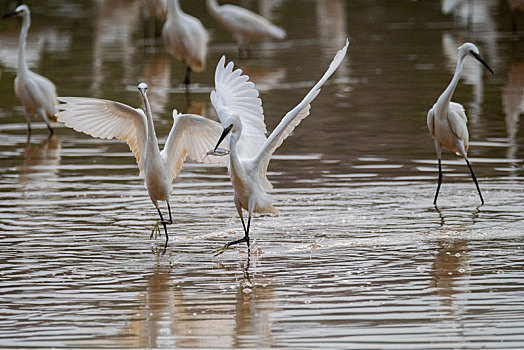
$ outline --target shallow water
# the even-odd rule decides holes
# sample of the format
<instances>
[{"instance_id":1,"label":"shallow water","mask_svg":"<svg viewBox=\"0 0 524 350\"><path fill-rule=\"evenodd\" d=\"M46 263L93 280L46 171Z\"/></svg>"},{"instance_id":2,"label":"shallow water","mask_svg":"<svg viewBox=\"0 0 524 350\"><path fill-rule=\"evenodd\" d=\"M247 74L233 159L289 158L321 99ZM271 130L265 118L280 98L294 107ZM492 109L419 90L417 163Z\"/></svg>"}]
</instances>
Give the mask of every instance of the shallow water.
<instances>
[{"instance_id":1,"label":"shallow water","mask_svg":"<svg viewBox=\"0 0 524 350\"><path fill-rule=\"evenodd\" d=\"M509 12L505 1L475 1L470 17L465 7L443 15L440 3L384 1L243 1L242 5L264 13L289 33L285 42L255 46L250 60L237 60L237 47L203 9L203 2L181 1L187 12L198 15L212 34L206 73L196 73L189 97L180 85L185 68L166 54L161 39L153 36L153 21L143 21L139 1L61 1L33 2L29 45L29 67L55 81L59 95L109 98L138 107L137 82L148 82L158 136L163 143L170 127L172 108L216 118L209 100L215 63L225 53L251 77L261 92L269 131L318 79L347 35L353 40L344 63L324 87L307 117L277 152L268 170L279 216L256 216L252 221L253 251L249 261L243 246L215 258L211 250L241 236L242 229L232 199L232 190L225 168L187 163L174 185L171 201L175 223L171 226L168 250L162 255L164 238L148 239L158 216L139 177L135 162L126 145L114 140L97 140L61 126L51 139L43 122L33 121L33 136L27 140L24 115L11 87L16 71L16 45L20 22L14 19L0 22L0 199L0 347L118 347L167 348L268 347L388 349L473 348L524 348L524 258L522 253L524 214L523 138L519 134L519 116L524 110L524 40L512 41ZM463 41L474 41L496 74L492 75L470 59L453 99L467 107L471 143L469 155L487 204L481 206L465 162L449 152L443 153L444 180L437 209L432 205L437 175L435 151L426 126L426 113L453 75L457 48ZM524 15L518 21L524 29Z\"/></svg>"}]
</instances>

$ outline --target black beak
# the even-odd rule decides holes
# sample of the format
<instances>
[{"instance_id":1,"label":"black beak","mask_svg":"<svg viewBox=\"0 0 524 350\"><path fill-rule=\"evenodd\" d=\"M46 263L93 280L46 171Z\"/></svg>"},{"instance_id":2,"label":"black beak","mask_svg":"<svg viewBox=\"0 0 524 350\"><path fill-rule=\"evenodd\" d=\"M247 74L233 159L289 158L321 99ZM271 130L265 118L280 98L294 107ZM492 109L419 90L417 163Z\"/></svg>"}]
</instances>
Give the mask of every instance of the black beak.
<instances>
[{"instance_id":1,"label":"black beak","mask_svg":"<svg viewBox=\"0 0 524 350\"><path fill-rule=\"evenodd\" d=\"M10 13L5 14L1 17L3 18L7 18L18 15L18 12L12 12Z\"/></svg>"},{"instance_id":2,"label":"black beak","mask_svg":"<svg viewBox=\"0 0 524 350\"><path fill-rule=\"evenodd\" d=\"M480 62L493 74L494 74L493 70L492 70L482 57L478 54L472 51L469 52Z\"/></svg>"},{"instance_id":3,"label":"black beak","mask_svg":"<svg viewBox=\"0 0 524 350\"><path fill-rule=\"evenodd\" d=\"M227 127L226 129L225 127L214 149L215 152L216 150L224 138L228 135L231 130L231 127Z\"/></svg>"}]
</instances>

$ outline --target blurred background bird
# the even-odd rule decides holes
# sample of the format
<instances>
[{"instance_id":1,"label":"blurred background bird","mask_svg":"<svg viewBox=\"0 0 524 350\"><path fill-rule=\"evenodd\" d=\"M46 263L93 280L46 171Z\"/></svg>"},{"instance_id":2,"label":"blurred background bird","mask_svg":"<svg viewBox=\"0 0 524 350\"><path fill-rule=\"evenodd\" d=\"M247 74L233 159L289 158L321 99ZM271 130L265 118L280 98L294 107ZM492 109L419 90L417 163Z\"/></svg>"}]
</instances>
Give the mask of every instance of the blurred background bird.
<instances>
[{"instance_id":1,"label":"blurred background bird","mask_svg":"<svg viewBox=\"0 0 524 350\"><path fill-rule=\"evenodd\" d=\"M51 134L54 132L50 122L56 121L55 113L56 114L57 95L55 85L48 79L38 74L33 72L28 68L25 56L25 51L27 35L31 22L29 6L25 5L19 5L15 11L4 15L3 18L14 16L22 17L22 26L19 39L17 74L14 83L15 94L22 103L27 121L28 133L31 134L31 116L36 116L42 118L45 122Z\"/></svg>"},{"instance_id":2,"label":"blurred background bird","mask_svg":"<svg viewBox=\"0 0 524 350\"><path fill-rule=\"evenodd\" d=\"M216 0L207 0L207 6L208 10L212 16L224 29L230 33L237 42L239 46L239 56L243 55L248 56L249 50L248 44L253 41L270 40L276 41L285 39L286 35L285 31L261 16L248 10L238 6L229 4L220 6Z\"/></svg>"},{"instance_id":3,"label":"blurred background bird","mask_svg":"<svg viewBox=\"0 0 524 350\"><path fill-rule=\"evenodd\" d=\"M164 25L162 33L165 46L168 52L184 64L187 68L184 83L187 87L190 83L190 75L191 71L201 72L205 69L209 36L206 29L198 19L183 12L181 8L178 0L167 0L167 5L168 9L167 20Z\"/></svg>"}]
</instances>

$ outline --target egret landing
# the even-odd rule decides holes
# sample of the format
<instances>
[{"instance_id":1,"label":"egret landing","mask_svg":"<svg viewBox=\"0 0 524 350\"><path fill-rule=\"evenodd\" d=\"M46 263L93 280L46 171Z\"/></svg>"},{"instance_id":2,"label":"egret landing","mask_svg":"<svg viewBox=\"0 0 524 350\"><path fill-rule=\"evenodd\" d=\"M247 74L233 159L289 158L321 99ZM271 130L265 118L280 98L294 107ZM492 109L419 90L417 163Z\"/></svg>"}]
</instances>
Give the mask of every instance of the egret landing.
<instances>
[{"instance_id":1,"label":"egret landing","mask_svg":"<svg viewBox=\"0 0 524 350\"><path fill-rule=\"evenodd\" d=\"M219 136L222 129L219 123L194 114L180 114L173 109L173 124L163 150L159 151L150 105L146 94L147 86L144 82L137 86L145 108L145 112L141 109L136 109L122 103L101 99L77 97L60 97L59 100L64 103L57 106L60 111L56 114L59 121L76 130L98 138L111 139L115 138L126 142L135 156L139 171L150 197L158 212L160 219L153 228L151 236L160 231L159 224L163 225L166 238L164 252L169 238L166 224L172 224L172 216L169 201L169 197L172 190L172 183L180 172L184 161L188 157L199 162L227 164L227 157L206 156L206 151L213 146L214 142ZM166 201L169 214L169 220L164 220L157 201Z\"/></svg>"},{"instance_id":2,"label":"egret landing","mask_svg":"<svg viewBox=\"0 0 524 350\"><path fill-rule=\"evenodd\" d=\"M433 203L436 207L438 196L442 181L442 177L441 158L442 148L449 150L464 158L468 167L478 192L482 205L485 203L475 175L467 156L469 141L469 135L467 127L467 117L463 106L459 103L451 102L451 98L460 78L464 60L467 56L471 56L480 62L493 74L492 70L482 57L480 56L478 48L472 43L465 43L459 49L457 64L453 78L448 86L429 111L427 117L427 124L431 135L435 141L435 145L438 161L438 184Z\"/></svg>"},{"instance_id":3,"label":"egret landing","mask_svg":"<svg viewBox=\"0 0 524 350\"><path fill-rule=\"evenodd\" d=\"M211 92L211 100L224 129L214 149L216 151L223 140L228 136L229 154L229 172L234 191L234 202L238 213L241 219L244 231L244 237L226 244L221 248L215 251L216 255L221 254L231 246L245 242L250 253L250 240L249 233L252 213L275 213L272 196L266 192L273 188L266 176L267 168L272 155L293 130L310 112L310 104L319 93L320 89L341 63L345 57L349 43L348 39L345 45L336 55L325 73L299 104L286 114L270 136L266 138L266 129L261 99L254 85L240 69L234 70L232 61L225 66L225 56L221 58L217 66L215 74L215 90ZM248 221L246 226L243 217L243 209L248 211Z\"/></svg>"}]
</instances>

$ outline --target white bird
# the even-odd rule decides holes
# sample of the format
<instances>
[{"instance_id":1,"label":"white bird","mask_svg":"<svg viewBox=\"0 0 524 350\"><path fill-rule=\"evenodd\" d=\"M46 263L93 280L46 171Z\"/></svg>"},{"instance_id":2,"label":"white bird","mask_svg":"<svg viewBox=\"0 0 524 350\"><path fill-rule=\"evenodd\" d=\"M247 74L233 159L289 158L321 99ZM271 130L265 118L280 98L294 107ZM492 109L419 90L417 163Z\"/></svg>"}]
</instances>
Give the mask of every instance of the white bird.
<instances>
[{"instance_id":1,"label":"white bird","mask_svg":"<svg viewBox=\"0 0 524 350\"><path fill-rule=\"evenodd\" d=\"M168 0L168 15L162 31L164 43L169 53L175 57L187 66L186 74L184 84L189 85L190 74L191 70L201 72L205 69L209 36L205 28L202 24L200 20L183 12L181 8L178 0Z\"/></svg>"},{"instance_id":2,"label":"white bird","mask_svg":"<svg viewBox=\"0 0 524 350\"><path fill-rule=\"evenodd\" d=\"M145 179L145 186L153 203L158 211L160 218L153 230L158 229L159 222L163 225L166 236L165 248L168 241L167 224L172 224L172 217L169 202L169 197L172 190L172 183L179 173L183 163L187 156L199 162L227 164L227 158L211 157L206 157L206 151L213 147L214 142L221 133L222 129L219 123L197 115L189 114L180 114L173 109L173 116L174 122L163 150L159 151L150 105L146 94L147 86L144 82L137 85L145 107L145 112L141 109L136 109L122 103L101 99L78 97L60 97L59 100L64 104L59 104L57 116L59 121L76 130L98 138L107 139L115 138L126 142L135 156L141 176ZM166 201L169 214L169 220L164 220L157 201Z\"/></svg>"},{"instance_id":3,"label":"white bird","mask_svg":"<svg viewBox=\"0 0 524 350\"><path fill-rule=\"evenodd\" d=\"M18 60L17 75L14 82L14 87L16 95L23 105L28 127L28 133L31 133L31 116L37 116L42 118L45 122L52 135L54 131L51 125L51 121L56 121L56 109L57 97L55 85L48 79L40 75L29 70L25 57L25 52L27 33L30 26L30 11L28 5L20 5L11 13L5 14L3 18L14 16L18 16L22 17L22 26L20 34L18 50Z\"/></svg>"},{"instance_id":4,"label":"white bird","mask_svg":"<svg viewBox=\"0 0 524 350\"><path fill-rule=\"evenodd\" d=\"M435 141L435 147L438 159L438 167L439 173L438 180L438 184L433 204L436 205L440 187L442 182L441 158L442 148L449 150L463 157L467 164L481 200L481 204L485 204L475 175L468 159L467 154L469 142L469 136L467 126L467 118L464 107L460 103L451 102L452 95L459 81L463 66L464 59L470 55L480 62L493 74L492 70L479 53L479 49L473 43L464 43L459 49L457 64L453 78L448 86L429 111L427 117L427 123L430 133Z\"/></svg>"},{"instance_id":5,"label":"white bird","mask_svg":"<svg viewBox=\"0 0 524 350\"><path fill-rule=\"evenodd\" d=\"M225 67L225 57L220 58L215 75L215 90L211 92L211 101L216 110L224 130L218 141L215 150L230 132L229 145L230 154L229 163L229 172L234 190L234 202L244 228L245 237L228 243L216 251L218 255L232 245L245 242L250 249L249 229L252 213L275 213L272 196L266 192L273 187L266 177L267 168L273 153L290 134L303 118L309 115L310 104L319 93L320 89L341 63L345 56L349 43L347 39L345 46L336 54L327 71L299 104L286 114L279 124L267 139L262 104L259 94L252 82L248 81L249 77L243 74L240 69L233 71L232 61ZM242 209L247 210L249 215L247 227L244 222Z\"/></svg>"},{"instance_id":6,"label":"white bird","mask_svg":"<svg viewBox=\"0 0 524 350\"><path fill-rule=\"evenodd\" d=\"M244 8L234 5L226 5L220 6L216 0L207 0L207 7L209 12L222 27L232 35L239 45L239 53L242 50L242 46L247 44L252 41L268 40L283 40L286 36L285 31L272 23L265 18Z\"/></svg>"}]
</instances>

